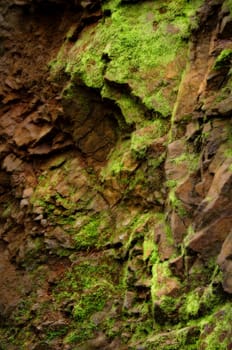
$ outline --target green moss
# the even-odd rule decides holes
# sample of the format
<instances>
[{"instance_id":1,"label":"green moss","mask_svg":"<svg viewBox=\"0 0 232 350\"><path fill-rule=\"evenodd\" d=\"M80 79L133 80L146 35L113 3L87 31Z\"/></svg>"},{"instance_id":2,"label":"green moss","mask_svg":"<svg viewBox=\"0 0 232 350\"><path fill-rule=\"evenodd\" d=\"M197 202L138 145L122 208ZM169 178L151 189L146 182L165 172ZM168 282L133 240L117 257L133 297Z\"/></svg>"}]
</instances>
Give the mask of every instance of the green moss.
<instances>
[{"instance_id":1,"label":"green moss","mask_svg":"<svg viewBox=\"0 0 232 350\"><path fill-rule=\"evenodd\" d=\"M64 339L64 343L67 344L74 344L81 343L87 340L92 338L96 329L96 326L91 322L87 323L86 323L78 325L78 329L70 331Z\"/></svg>"},{"instance_id":2,"label":"green moss","mask_svg":"<svg viewBox=\"0 0 232 350\"><path fill-rule=\"evenodd\" d=\"M192 172L197 170L199 166L199 155L194 153L182 153L181 155L173 159L172 158L172 162L178 165L184 162L187 164L189 171L191 171Z\"/></svg>"},{"instance_id":3,"label":"green moss","mask_svg":"<svg viewBox=\"0 0 232 350\"><path fill-rule=\"evenodd\" d=\"M153 260L154 258L154 250L156 250L156 246L153 239L151 238L149 239L145 239L143 242L143 260L146 261L147 259L152 257Z\"/></svg>"},{"instance_id":4,"label":"green moss","mask_svg":"<svg viewBox=\"0 0 232 350\"><path fill-rule=\"evenodd\" d=\"M23 267L27 268L30 267L30 269L35 268L35 266L39 264L41 261L37 258L42 258L43 261L43 259L42 255L45 248L44 239L41 237L36 237L34 238L29 240L26 247L25 248L25 254L21 263Z\"/></svg>"},{"instance_id":5,"label":"green moss","mask_svg":"<svg viewBox=\"0 0 232 350\"><path fill-rule=\"evenodd\" d=\"M122 292L122 286L118 272L118 266L112 260L111 262L102 260L99 256L98 260L94 258L87 259L73 266L57 284L53 291L53 296L56 307L60 307L64 311L71 313L72 319L69 328L69 332L63 341L66 343L79 343L91 338L95 330L100 327L104 328L108 326L104 322L103 320L101 325L97 326L92 320L92 316L96 313L103 311L106 305L111 303L113 308L114 302L117 302L118 295ZM65 308L61 305L66 305Z\"/></svg>"},{"instance_id":6,"label":"green moss","mask_svg":"<svg viewBox=\"0 0 232 350\"><path fill-rule=\"evenodd\" d=\"M123 85L119 85L118 87L112 86L110 86L106 81L101 91L101 96L104 98L110 99L116 102L116 103L119 107L125 119L124 123L128 125L132 125L135 123L139 125L140 124L144 122L144 117L146 110L142 105L140 101L140 103L128 92L123 92ZM126 125L122 124L122 120L119 120L119 126L121 126L121 130L126 129Z\"/></svg>"},{"instance_id":7,"label":"green moss","mask_svg":"<svg viewBox=\"0 0 232 350\"><path fill-rule=\"evenodd\" d=\"M154 214L152 213L138 213L133 219L127 227L127 229L129 233L129 238L127 242L125 244L125 250L128 252L133 242L138 241L141 236L141 238L145 237L149 238L151 233L150 230L150 226L149 224L152 219Z\"/></svg>"},{"instance_id":8,"label":"green moss","mask_svg":"<svg viewBox=\"0 0 232 350\"><path fill-rule=\"evenodd\" d=\"M171 189L176 188L178 183L177 180L167 180L165 183L166 186Z\"/></svg>"},{"instance_id":9,"label":"green moss","mask_svg":"<svg viewBox=\"0 0 232 350\"><path fill-rule=\"evenodd\" d=\"M6 203L4 204L0 214L0 216L2 219L6 219L11 216L11 214L14 209L14 203L10 202L12 203Z\"/></svg>"},{"instance_id":10,"label":"green moss","mask_svg":"<svg viewBox=\"0 0 232 350\"><path fill-rule=\"evenodd\" d=\"M186 216L187 213L181 200L177 198L175 191L175 188L171 188L169 192L168 198L170 206L174 210L178 213L180 217L182 217Z\"/></svg>"},{"instance_id":11,"label":"green moss","mask_svg":"<svg viewBox=\"0 0 232 350\"><path fill-rule=\"evenodd\" d=\"M132 328L133 333L132 337L130 341L133 345L133 341L136 345L136 343L140 342L144 339L146 339L148 335L152 333L153 329L153 320L150 318L146 319L148 320L144 320L141 322L136 322L134 325L133 330Z\"/></svg>"},{"instance_id":12,"label":"green moss","mask_svg":"<svg viewBox=\"0 0 232 350\"><path fill-rule=\"evenodd\" d=\"M223 7L226 6L224 7L228 7L229 10L232 15L232 0L225 0L224 4L223 2Z\"/></svg>"},{"instance_id":13,"label":"green moss","mask_svg":"<svg viewBox=\"0 0 232 350\"><path fill-rule=\"evenodd\" d=\"M132 133L130 149L135 158L139 159L143 159L145 158L148 147L158 138L162 136L167 132L168 128L168 123L161 119L156 119L156 120L144 123L144 127L139 129Z\"/></svg>"},{"instance_id":14,"label":"green moss","mask_svg":"<svg viewBox=\"0 0 232 350\"><path fill-rule=\"evenodd\" d=\"M218 311L209 317L205 320L202 320L203 327L202 337L201 335L202 340L198 344L208 350L227 350L231 344L231 328L232 320L231 307L231 303L229 302L223 306L218 308Z\"/></svg>"},{"instance_id":15,"label":"green moss","mask_svg":"<svg viewBox=\"0 0 232 350\"><path fill-rule=\"evenodd\" d=\"M167 117L171 116L173 106L170 102L164 95L161 89L157 91L156 91L152 97L152 98L148 96L143 99L143 103L150 109L154 109L154 110L159 112L160 113L162 117Z\"/></svg>"},{"instance_id":16,"label":"green moss","mask_svg":"<svg viewBox=\"0 0 232 350\"><path fill-rule=\"evenodd\" d=\"M180 313L182 317L182 319L187 320L192 317L194 317L198 316L200 307L201 305L201 296L198 291L194 290L195 291L190 292L186 297L185 303L180 310Z\"/></svg>"},{"instance_id":17,"label":"green moss","mask_svg":"<svg viewBox=\"0 0 232 350\"><path fill-rule=\"evenodd\" d=\"M46 328L45 334L46 340L49 342L54 339L62 337L67 333L68 329L68 327L67 326L63 326L58 329L54 330L55 329L49 329L49 326L47 330Z\"/></svg>"},{"instance_id":18,"label":"green moss","mask_svg":"<svg viewBox=\"0 0 232 350\"><path fill-rule=\"evenodd\" d=\"M176 63L176 76L171 80L165 78L167 66L173 63L178 56L186 57L187 48L186 38L190 35L191 28L190 19L202 2L198 0L187 3L183 0L177 2L171 1L167 3L162 1L152 3L146 2L135 4L126 4L122 6L116 1L111 1L104 4L105 9L109 8L112 13L111 17L106 17L95 26L91 26L83 30L74 46L59 53L57 62L66 62L65 72L71 76L73 81L78 82L82 81L86 86L94 88L103 88L103 96L107 95L105 83L105 79L121 84L129 84L131 91L131 97L120 96L118 102L126 118L131 123L133 118L138 119L138 105L132 103L132 95L138 97L148 109L154 110L165 117L170 115L176 95L173 91L178 84L184 64ZM128 108L132 105L134 112L130 113Z\"/></svg>"},{"instance_id":19,"label":"green moss","mask_svg":"<svg viewBox=\"0 0 232 350\"><path fill-rule=\"evenodd\" d=\"M151 295L153 306L158 299L160 306L160 307L164 309L165 312L167 304L170 306L171 299L170 301L169 296L167 300L166 298L169 292L168 290L168 286L167 285L166 287L166 282L169 278L173 278L174 281L175 279L170 270L168 261L160 262L158 259L153 266L152 269L152 278ZM166 290L167 294L162 296L161 300L159 296L161 290Z\"/></svg>"},{"instance_id":20,"label":"green moss","mask_svg":"<svg viewBox=\"0 0 232 350\"><path fill-rule=\"evenodd\" d=\"M116 176L121 173L124 169L124 163L123 159L126 153L127 153L130 146L130 141L128 140L121 141L123 140L119 141L116 146L113 150L109 156L109 158L106 166L102 169L101 174L102 181L112 176Z\"/></svg>"},{"instance_id":21,"label":"green moss","mask_svg":"<svg viewBox=\"0 0 232 350\"><path fill-rule=\"evenodd\" d=\"M216 60L214 65L213 69L218 70L222 68L230 68L232 60L232 49L224 49L219 55Z\"/></svg>"},{"instance_id":22,"label":"green moss","mask_svg":"<svg viewBox=\"0 0 232 350\"><path fill-rule=\"evenodd\" d=\"M146 343L146 349L151 350L155 349L158 350L198 350L197 344L197 339L199 335L199 332L198 327L183 327L185 328L174 330L176 329L167 331L169 332L164 332L156 335L148 339L150 340Z\"/></svg>"},{"instance_id":23,"label":"green moss","mask_svg":"<svg viewBox=\"0 0 232 350\"><path fill-rule=\"evenodd\" d=\"M154 264L158 262L159 260L158 247L154 239L154 225L161 223L164 224L165 230L166 235L169 242L173 242L173 240L169 226L165 223L165 217L163 214L159 213L154 213L156 214L151 214L151 215L148 220L147 225L148 229L146 230L146 234L144 235L143 248L143 258L145 262L149 257L150 264Z\"/></svg>"},{"instance_id":24,"label":"green moss","mask_svg":"<svg viewBox=\"0 0 232 350\"><path fill-rule=\"evenodd\" d=\"M103 288L105 287L99 286L101 287L96 288L96 290L91 290L91 293L87 294L87 293L82 296L81 300L74 305L73 312L72 311L73 316L76 321L81 322L85 321L87 317L95 312L102 311L105 305L107 293L107 289Z\"/></svg>"},{"instance_id":25,"label":"green moss","mask_svg":"<svg viewBox=\"0 0 232 350\"><path fill-rule=\"evenodd\" d=\"M87 249L92 247L92 248L97 246L99 242L99 234L100 236L99 228L101 221L101 217L97 215L97 216L90 217L89 222L82 227L81 228L79 232L75 234L74 239L76 244L76 248L79 249Z\"/></svg>"}]
</instances>

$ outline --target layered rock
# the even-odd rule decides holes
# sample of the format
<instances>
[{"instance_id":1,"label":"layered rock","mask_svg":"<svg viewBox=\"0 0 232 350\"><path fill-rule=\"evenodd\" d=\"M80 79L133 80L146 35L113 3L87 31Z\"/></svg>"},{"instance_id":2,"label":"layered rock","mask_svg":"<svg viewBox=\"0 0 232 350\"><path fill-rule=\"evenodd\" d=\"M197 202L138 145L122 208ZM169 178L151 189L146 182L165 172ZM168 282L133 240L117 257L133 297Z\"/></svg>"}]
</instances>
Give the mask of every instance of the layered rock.
<instances>
[{"instance_id":1,"label":"layered rock","mask_svg":"<svg viewBox=\"0 0 232 350\"><path fill-rule=\"evenodd\" d=\"M232 290L231 235L232 212L231 203L231 73L232 46L230 1L158 2L111 1L105 2L25 1L9 1L0 5L0 71L2 79L0 85L0 151L1 166L0 177L0 220L1 280L0 331L1 347L9 349L171 349L229 349L231 345L231 294Z\"/></svg>"}]
</instances>

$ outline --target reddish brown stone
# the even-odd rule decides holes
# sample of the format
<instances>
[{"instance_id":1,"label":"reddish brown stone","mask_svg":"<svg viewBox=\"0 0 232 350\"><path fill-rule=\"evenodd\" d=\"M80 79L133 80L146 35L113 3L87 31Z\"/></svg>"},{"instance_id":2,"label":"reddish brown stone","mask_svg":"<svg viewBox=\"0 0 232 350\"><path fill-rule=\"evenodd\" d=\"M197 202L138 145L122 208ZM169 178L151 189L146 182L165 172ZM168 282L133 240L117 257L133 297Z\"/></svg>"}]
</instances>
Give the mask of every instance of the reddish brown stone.
<instances>
[{"instance_id":1,"label":"reddish brown stone","mask_svg":"<svg viewBox=\"0 0 232 350\"><path fill-rule=\"evenodd\" d=\"M173 211L171 215L170 226L171 224L171 229L174 240L176 244L180 244L182 242L183 238L186 233L187 228L185 222L186 220L181 218L177 213Z\"/></svg>"},{"instance_id":2,"label":"reddish brown stone","mask_svg":"<svg viewBox=\"0 0 232 350\"><path fill-rule=\"evenodd\" d=\"M222 270L224 279L223 280L223 287L226 292L231 293L232 293L232 232L230 232L230 233L225 240L223 244L219 255L217 261Z\"/></svg>"},{"instance_id":3,"label":"reddish brown stone","mask_svg":"<svg viewBox=\"0 0 232 350\"><path fill-rule=\"evenodd\" d=\"M232 225L232 215L226 216L220 218L216 220L210 225L198 232L194 234L193 238L189 241L188 247L197 252L202 254L205 257L214 256L219 253L220 250L224 241L231 229Z\"/></svg>"},{"instance_id":4,"label":"reddish brown stone","mask_svg":"<svg viewBox=\"0 0 232 350\"><path fill-rule=\"evenodd\" d=\"M220 38L226 39L230 39L232 34L232 19L231 15L228 15L223 18L221 23L220 30L219 35L220 33Z\"/></svg>"},{"instance_id":5,"label":"reddish brown stone","mask_svg":"<svg viewBox=\"0 0 232 350\"><path fill-rule=\"evenodd\" d=\"M183 256L180 256L170 261L169 265L172 272L175 276L182 277L184 276L185 269L184 258Z\"/></svg>"},{"instance_id":6,"label":"reddish brown stone","mask_svg":"<svg viewBox=\"0 0 232 350\"><path fill-rule=\"evenodd\" d=\"M199 203L199 197L195 191L195 184L197 180L196 176L194 174L189 176L188 176L185 181L180 184L176 189L176 192L175 192L178 198L184 203L188 205L195 205Z\"/></svg>"},{"instance_id":7,"label":"reddish brown stone","mask_svg":"<svg viewBox=\"0 0 232 350\"><path fill-rule=\"evenodd\" d=\"M174 245L173 247L172 237L168 237L167 229L165 223L157 223L154 228L154 236L155 242L158 246L158 250L160 259L162 261L169 259L173 254L175 250Z\"/></svg>"}]
</instances>

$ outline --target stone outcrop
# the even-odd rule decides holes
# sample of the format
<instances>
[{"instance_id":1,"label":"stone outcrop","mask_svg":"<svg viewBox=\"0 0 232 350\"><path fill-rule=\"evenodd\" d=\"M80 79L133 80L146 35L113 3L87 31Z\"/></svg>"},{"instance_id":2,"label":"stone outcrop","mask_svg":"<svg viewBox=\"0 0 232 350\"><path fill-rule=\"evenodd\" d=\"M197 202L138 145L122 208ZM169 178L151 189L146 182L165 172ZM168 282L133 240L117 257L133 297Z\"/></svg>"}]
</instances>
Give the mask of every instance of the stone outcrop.
<instances>
[{"instance_id":1,"label":"stone outcrop","mask_svg":"<svg viewBox=\"0 0 232 350\"><path fill-rule=\"evenodd\" d=\"M231 0L191 1L117 1L7 0L0 4L0 239L0 348L12 350L137 349L231 349L232 237L232 165L231 138L232 88L231 71L232 63Z\"/></svg>"}]
</instances>

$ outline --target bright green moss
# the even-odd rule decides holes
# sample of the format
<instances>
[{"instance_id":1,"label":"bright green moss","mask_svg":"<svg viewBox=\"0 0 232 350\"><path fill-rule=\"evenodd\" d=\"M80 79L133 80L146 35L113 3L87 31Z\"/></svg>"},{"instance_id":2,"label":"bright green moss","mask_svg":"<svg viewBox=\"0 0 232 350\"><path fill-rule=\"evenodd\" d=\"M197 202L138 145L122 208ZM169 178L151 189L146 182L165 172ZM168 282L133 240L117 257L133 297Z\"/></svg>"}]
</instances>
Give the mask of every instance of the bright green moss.
<instances>
[{"instance_id":1,"label":"bright green moss","mask_svg":"<svg viewBox=\"0 0 232 350\"><path fill-rule=\"evenodd\" d=\"M102 311L106 303L108 290L102 286L98 286L95 290L91 290L91 292L83 294L80 300L74 305L73 312L73 316L76 321L80 322L84 322L87 318L88 316L93 314L95 312ZM108 287L107 285L106 283L106 287Z\"/></svg>"},{"instance_id":2,"label":"bright green moss","mask_svg":"<svg viewBox=\"0 0 232 350\"><path fill-rule=\"evenodd\" d=\"M130 140L126 140L122 141L122 140L116 144L116 146L109 156L109 159L106 166L102 169L101 173L101 177L103 181L108 178L119 175L125 168L124 162L124 158L127 153L130 146Z\"/></svg>"},{"instance_id":3,"label":"bright green moss","mask_svg":"<svg viewBox=\"0 0 232 350\"><path fill-rule=\"evenodd\" d=\"M228 69L231 65L232 59L232 49L224 49L219 55L216 60L214 65L214 69L217 70L228 67Z\"/></svg>"},{"instance_id":4,"label":"bright green moss","mask_svg":"<svg viewBox=\"0 0 232 350\"><path fill-rule=\"evenodd\" d=\"M116 103L119 107L125 119L125 123L128 125L132 125L135 123L139 125L144 122L144 119L145 109L142 105L142 104L137 101L135 97L131 96L128 92L123 92L123 86L119 85L118 87L112 86L108 85L110 84L105 83L101 91L101 96L104 98L110 99L116 102ZM119 122L119 126L123 126L120 128L124 130L126 125L121 125L120 120Z\"/></svg>"},{"instance_id":5,"label":"bright green moss","mask_svg":"<svg viewBox=\"0 0 232 350\"><path fill-rule=\"evenodd\" d=\"M182 202L179 198L178 199L175 192L175 188L171 188L169 192L168 198L169 202L170 205L172 209L173 209L178 213L180 217L184 217L186 215L186 211Z\"/></svg>"},{"instance_id":6,"label":"bright green moss","mask_svg":"<svg viewBox=\"0 0 232 350\"><path fill-rule=\"evenodd\" d=\"M231 345L231 337L232 333L231 326L232 322L231 303L229 302L223 306L218 308L218 311L209 317L202 320L203 330L202 340L199 341L199 345L204 348L208 350L228 350ZM207 329L210 329L210 332L207 332Z\"/></svg>"},{"instance_id":7,"label":"bright green moss","mask_svg":"<svg viewBox=\"0 0 232 350\"><path fill-rule=\"evenodd\" d=\"M79 249L87 249L92 247L96 247L100 241L99 236L100 235L99 228L101 221L101 217L97 215L92 217L91 216L89 222L82 227L79 232L75 234L74 239L76 244L76 248Z\"/></svg>"},{"instance_id":8,"label":"bright green moss","mask_svg":"<svg viewBox=\"0 0 232 350\"><path fill-rule=\"evenodd\" d=\"M225 0L223 4L223 7L227 7L232 15L232 0Z\"/></svg>"},{"instance_id":9,"label":"bright green moss","mask_svg":"<svg viewBox=\"0 0 232 350\"><path fill-rule=\"evenodd\" d=\"M199 165L199 156L198 154L190 153L182 153L181 155L173 159L172 158L172 162L178 165L185 162L188 167L189 171L192 172L198 169Z\"/></svg>"},{"instance_id":10,"label":"bright green moss","mask_svg":"<svg viewBox=\"0 0 232 350\"><path fill-rule=\"evenodd\" d=\"M138 97L148 109L153 110L165 117L170 115L176 96L175 89L178 85L185 62L180 60L174 64L176 71L172 79L166 78L166 70L179 56L186 57L187 47L186 39L189 37L191 29L190 17L192 17L202 1L198 0L187 3L183 0L167 2L161 1L119 5L118 1L106 2L102 7L110 9L112 13L111 17L106 17L96 25L83 30L74 46L69 50L62 49L58 61L66 61L65 72L71 75L73 81L77 82L82 81L88 87L105 89L105 79L120 84L128 84L132 95ZM119 104L126 117L131 119L128 107L132 104L127 98L119 97ZM135 119L137 119L137 108L133 102ZM103 96L107 93L103 91Z\"/></svg>"},{"instance_id":11,"label":"bright green moss","mask_svg":"<svg viewBox=\"0 0 232 350\"><path fill-rule=\"evenodd\" d=\"M157 259L152 268L152 277L151 296L153 304L159 299L158 295L161 290L166 288L166 280L172 277L172 274L170 270L168 261L161 262ZM165 307L165 302L164 304L164 309ZM168 295L168 291L167 289L167 293ZM162 308L162 304L161 302L161 306Z\"/></svg>"},{"instance_id":12,"label":"bright green moss","mask_svg":"<svg viewBox=\"0 0 232 350\"><path fill-rule=\"evenodd\" d=\"M91 338L94 331L98 328L92 318L93 315L103 310L106 304L111 302L113 307L114 302L116 302L119 293L122 293L122 287L118 273L118 266L114 262L102 261L101 259L89 258L73 266L57 284L53 291L54 302L56 306L62 307L62 312L65 309L60 305L66 305L65 311L71 313L72 319L69 328L69 332L63 341L66 343L79 343ZM102 327L107 327L103 319ZM72 306L70 310L70 302Z\"/></svg>"},{"instance_id":13,"label":"bright green moss","mask_svg":"<svg viewBox=\"0 0 232 350\"><path fill-rule=\"evenodd\" d=\"M187 320L192 317L196 317L198 315L201 303L200 304L201 298L201 297L197 291L195 290L194 290L187 295L186 298L184 305L180 310L180 314L182 315L182 319Z\"/></svg>"}]
</instances>

